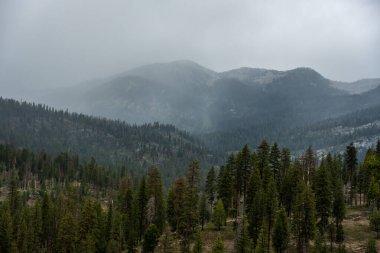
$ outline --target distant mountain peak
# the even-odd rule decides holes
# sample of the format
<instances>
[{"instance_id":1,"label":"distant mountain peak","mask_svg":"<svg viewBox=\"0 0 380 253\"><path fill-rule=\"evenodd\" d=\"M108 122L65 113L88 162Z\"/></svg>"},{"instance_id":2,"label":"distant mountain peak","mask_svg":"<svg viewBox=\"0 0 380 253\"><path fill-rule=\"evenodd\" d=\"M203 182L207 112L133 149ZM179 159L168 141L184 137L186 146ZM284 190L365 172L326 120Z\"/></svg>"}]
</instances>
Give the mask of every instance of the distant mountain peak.
<instances>
[{"instance_id":1,"label":"distant mountain peak","mask_svg":"<svg viewBox=\"0 0 380 253\"><path fill-rule=\"evenodd\" d=\"M321 78L326 79L325 77L324 77L318 72L312 68L308 67L298 67L287 71L286 72L290 74L295 74L310 75L317 76Z\"/></svg>"}]
</instances>

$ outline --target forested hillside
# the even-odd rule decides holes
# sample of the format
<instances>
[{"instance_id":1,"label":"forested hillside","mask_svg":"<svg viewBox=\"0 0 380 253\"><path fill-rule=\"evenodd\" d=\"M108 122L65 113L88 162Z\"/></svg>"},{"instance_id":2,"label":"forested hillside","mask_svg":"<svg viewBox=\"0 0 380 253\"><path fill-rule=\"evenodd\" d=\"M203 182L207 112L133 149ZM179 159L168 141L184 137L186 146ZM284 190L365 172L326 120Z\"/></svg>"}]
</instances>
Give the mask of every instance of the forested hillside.
<instances>
[{"instance_id":1,"label":"forested hillside","mask_svg":"<svg viewBox=\"0 0 380 253\"><path fill-rule=\"evenodd\" d=\"M38 151L44 150L47 154L56 154L63 151L72 154L78 154L85 159L93 157L103 165L124 166L136 173L140 173L152 164L162 167L162 172L167 180L181 173L181 168L194 159L198 159L203 164L210 162L215 162L216 157L210 152L204 148L202 144L185 132L180 131L171 125L153 124L145 124L140 126L130 125L124 122L92 117L80 114L56 110L44 105L19 102L9 99L0 99L0 143L10 143L16 146Z\"/></svg>"},{"instance_id":2,"label":"forested hillside","mask_svg":"<svg viewBox=\"0 0 380 253\"><path fill-rule=\"evenodd\" d=\"M167 188L162 183L163 178L159 168L151 167L144 175L137 177L124 169L102 167L92 159L81 162L79 156L64 153L54 156L41 152L35 153L26 149L18 149L8 145L0 145L0 252L155 252L159 253L178 252L210 252L214 253L235 252L243 253L256 252L377 252L375 239L380 232L379 200L380 140L375 149L368 150L365 161L358 165L356 148L352 145L347 146L344 156L329 153L320 162L316 158L315 152L311 149L306 150L302 156L292 159L287 148L279 149L277 144L270 145L265 140L255 149L251 151L247 145L240 152L229 156L220 168L210 168L205 179L201 179L199 162L189 162L186 173L172 181L171 186Z\"/></svg>"},{"instance_id":3,"label":"forested hillside","mask_svg":"<svg viewBox=\"0 0 380 253\"><path fill-rule=\"evenodd\" d=\"M363 109L379 104L380 89L375 87L380 86L380 79L362 80L352 83L345 83L332 81L311 68L298 68L286 71L281 71L251 68L240 68L219 73L187 60L146 65L100 80L90 81L82 88L67 89L65 93L59 92L40 99L47 104L95 115L134 122L141 124L155 121L173 124L177 127L195 133L207 133L217 131L232 131L245 128L252 129L260 128L268 130L264 134L270 134L281 124L281 129L299 127Z\"/></svg>"},{"instance_id":4,"label":"forested hillside","mask_svg":"<svg viewBox=\"0 0 380 253\"><path fill-rule=\"evenodd\" d=\"M248 143L253 146L260 141L263 137L271 141L276 141L281 145L289 147L294 152L299 152L311 145L315 148L327 153L329 151L340 152L344 151L346 145L351 142L356 142L357 147L364 155L367 149L376 142L380 135L380 106L378 105L366 109L360 110L338 117L299 127L289 128L278 125L273 126L265 125L260 127L244 128L237 129L233 131L222 131L209 133L200 135L199 138L204 140L206 144L212 147L217 147L220 152L230 151L239 149L242 143Z\"/></svg>"}]
</instances>

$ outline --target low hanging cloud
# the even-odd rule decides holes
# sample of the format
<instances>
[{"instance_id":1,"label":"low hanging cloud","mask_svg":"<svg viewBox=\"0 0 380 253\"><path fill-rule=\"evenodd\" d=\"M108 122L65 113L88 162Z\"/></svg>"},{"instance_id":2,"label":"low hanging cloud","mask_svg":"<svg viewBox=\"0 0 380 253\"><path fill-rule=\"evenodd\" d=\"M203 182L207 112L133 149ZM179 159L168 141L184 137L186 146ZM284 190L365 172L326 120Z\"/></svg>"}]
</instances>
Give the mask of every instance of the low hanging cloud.
<instances>
[{"instance_id":1,"label":"low hanging cloud","mask_svg":"<svg viewBox=\"0 0 380 253\"><path fill-rule=\"evenodd\" d=\"M349 81L367 77L380 77L380 3L376 0L312 0L308 1L290 0L205 0L186 1L182 0L115 0L111 1L97 0L68 0L62 1L40 0L1 0L0 5L0 87L2 94L16 97L26 91L49 89L72 85L89 79L102 77L125 71L136 66L156 62L190 59L214 70L219 71L245 66L285 70L303 66L314 68L326 77L336 80Z\"/></svg>"}]
</instances>

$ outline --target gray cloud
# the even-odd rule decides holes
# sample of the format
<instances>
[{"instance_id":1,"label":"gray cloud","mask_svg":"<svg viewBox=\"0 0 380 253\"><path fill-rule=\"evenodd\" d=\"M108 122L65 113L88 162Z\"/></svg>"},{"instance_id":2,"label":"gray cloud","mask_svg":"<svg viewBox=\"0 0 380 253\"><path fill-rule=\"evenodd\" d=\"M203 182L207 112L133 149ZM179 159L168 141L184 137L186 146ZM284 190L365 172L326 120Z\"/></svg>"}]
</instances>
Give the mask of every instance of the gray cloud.
<instances>
[{"instance_id":1,"label":"gray cloud","mask_svg":"<svg viewBox=\"0 0 380 253\"><path fill-rule=\"evenodd\" d=\"M350 81L366 77L380 77L380 5L378 0L311 0L307 1L295 0L243 0L239 1L233 0L132 0L67 0L63 1L43 0L1 0L0 5L0 88L3 95L16 96L24 93L31 94L30 90L46 89L75 84L83 80L106 76L143 64L181 59L190 59L212 69L219 71L245 66L268 68L284 70L302 66L312 67L327 77L336 80Z\"/></svg>"}]
</instances>

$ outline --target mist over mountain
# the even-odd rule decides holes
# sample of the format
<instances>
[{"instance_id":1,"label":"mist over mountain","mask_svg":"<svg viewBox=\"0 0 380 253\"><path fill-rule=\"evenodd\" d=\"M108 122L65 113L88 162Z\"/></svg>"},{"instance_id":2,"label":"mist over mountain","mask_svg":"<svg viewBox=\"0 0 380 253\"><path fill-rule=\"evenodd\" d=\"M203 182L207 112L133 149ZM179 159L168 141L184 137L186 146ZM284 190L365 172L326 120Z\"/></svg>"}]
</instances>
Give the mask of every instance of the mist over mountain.
<instances>
[{"instance_id":1,"label":"mist over mountain","mask_svg":"<svg viewBox=\"0 0 380 253\"><path fill-rule=\"evenodd\" d=\"M92 82L87 82L84 88L67 90L64 97L61 92L55 95L49 94L49 99L41 101L56 106L94 115L124 120L128 122L140 124L157 121L176 125L177 127L196 133L201 133L217 131L228 131L239 128L263 127L271 129L277 126L295 127L335 117L358 110L367 108L379 103L378 98L379 91L375 87L380 84L380 79L364 80L353 83L347 83L331 81L312 69L308 68L299 68L287 71L283 71L249 68L241 68L218 73L190 61L181 60L167 63L159 63L142 66L120 74Z\"/></svg>"}]
</instances>

